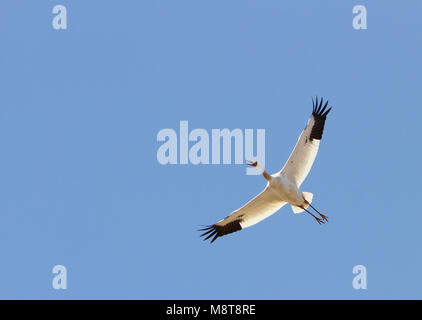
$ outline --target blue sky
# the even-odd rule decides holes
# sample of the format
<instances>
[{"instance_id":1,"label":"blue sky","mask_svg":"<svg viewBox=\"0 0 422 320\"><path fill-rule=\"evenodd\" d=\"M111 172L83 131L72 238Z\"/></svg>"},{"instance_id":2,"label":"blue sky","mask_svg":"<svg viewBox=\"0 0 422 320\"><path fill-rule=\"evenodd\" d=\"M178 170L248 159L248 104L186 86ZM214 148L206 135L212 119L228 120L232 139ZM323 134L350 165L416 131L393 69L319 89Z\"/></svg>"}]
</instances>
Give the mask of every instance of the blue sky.
<instances>
[{"instance_id":1,"label":"blue sky","mask_svg":"<svg viewBox=\"0 0 422 320\"><path fill-rule=\"evenodd\" d=\"M0 3L0 195L0 298L87 299L340 299L422 298L421 211L419 203L421 186L420 149L422 27L420 21L422 1L360 1L155 1L7 0ZM255 226L220 239L211 245L199 239L198 225L215 223L259 193L267 182L260 176L246 175L245 165L160 165L157 160L157 133L164 128L178 129L180 120L188 120L190 128L266 129L266 169L272 173L282 168L311 112L311 97L317 95L328 99L333 108L328 118L320 151L302 190L314 193L314 205L331 218L329 223L321 227L308 215L294 215L289 206ZM52 7L58 3L67 6L68 30L52 29ZM368 269L368 290L353 290L353 266L360 264ZM52 289L53 265L66 265L68 290ZM366 5L368 30L353 30L353 8L357 4Z\"/></svg>"}]
</instances>

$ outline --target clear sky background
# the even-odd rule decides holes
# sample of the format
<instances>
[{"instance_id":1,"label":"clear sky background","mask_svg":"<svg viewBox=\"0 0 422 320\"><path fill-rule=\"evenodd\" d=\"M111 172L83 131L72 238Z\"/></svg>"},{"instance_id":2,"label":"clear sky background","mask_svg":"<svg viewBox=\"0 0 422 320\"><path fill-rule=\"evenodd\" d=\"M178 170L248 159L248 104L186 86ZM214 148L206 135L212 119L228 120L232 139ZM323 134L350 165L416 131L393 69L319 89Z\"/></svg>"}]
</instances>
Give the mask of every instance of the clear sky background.
<instances>
[{"instance_id":1,"label":"clear sky background","mask_svg":"<svg viewBox=\"0 0 422 320\"><path fill-rule=\"evenodd\" d=\"M421 139L422 1L193 1L6 0L0 3L0 298L81 299L337 299L422 298ZM314 205L331 218L328 224L320 226L309 215L294 215L288 206L255 226L217 240L212 245L199 239L198 225L215 223L259 193L267 184L261 176L246 176L245 165L160 165L157 161L157 133L164 128L178 129L180 120L188 120L190 128L266 129L266 167L271 174L281 169L312 111L311 97L317 95L327 98L332 106L317 159L302 189L314 193ZM68 30L59 31L52 29L52 7L60 3L68 7ZM368 270L368 290L353 290L353 266L363 264ZM368 30L353 30L353 8L362 3L368 10ZM52 289L53 265L67 266L68 290Z\"/></svg>"}]
</instances>

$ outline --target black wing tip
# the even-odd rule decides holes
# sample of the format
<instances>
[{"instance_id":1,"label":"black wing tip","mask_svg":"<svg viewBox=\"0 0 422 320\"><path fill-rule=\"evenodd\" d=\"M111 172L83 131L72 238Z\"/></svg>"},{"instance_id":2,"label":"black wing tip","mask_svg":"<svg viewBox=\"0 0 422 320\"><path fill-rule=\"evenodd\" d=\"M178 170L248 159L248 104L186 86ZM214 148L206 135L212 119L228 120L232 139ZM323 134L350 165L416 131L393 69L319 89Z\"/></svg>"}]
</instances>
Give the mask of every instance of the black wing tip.
<instances>
[{"instance_id":1,"label":"black wing tip","mask_svg":"<svg viewBox=\"0 0 422 320\"><path fill-rule=\"evenodd\" d=\"M312 99L313 106L312 115L317 117L326 118L326 117L330 111L331 111L332 107L329 107L326 111L326 109L328 105L328 99L325 103L323 107L324 100L321 96L321 98L322 99L318 100L318 96L316 96L316 100Z\"/></svg>"},{"instance_id":2,"label":"black wing tip","mask_svg":"<svg viewBox=\"0 0 422 320\"><path fill-rule=\"evenodd\" d=\"M214 238L212 238L210 243L213 243L220 235L215 224L213 225L209 225L202 229L198 229L198 231L206 231L199 236L202 237L207 236L203 239L204 241L214 236Z\"/></svg>"},{"instance_id":3,"label":"black wing tip","mask_svg":"<svg viewBox=\"0 0 422 320\"><path fill-rule=\"evenodd\" d=\"M204 231L200 236L200 237L204 237L204 241L209 239L213 237L210 242L211 243L212 243L218 238L230 233L238 231L242 229L242 227L240 223L242 221L239 219L230 222L223 226L217 226L216 224L212 225L204 226L205 228L197 230L200 231Z\"/></svg>"},{"instance_id":4,"label":"black wing tip","mask_svg":"<svg viewBox=\"0 0 422 320\"><path fill-rule=\"evenodd\" d=\"M324 129L324 125L328 114L331 111L332 107L327 108L328 104L328 100L327 100L324 105L324 100L322 97L319 101L317 95L315 102L312 97L313 107L312 116L314 120L314 123L309 137L311 142L313 139L320 140L321 140Z\"/></svg>"}]
</instances>

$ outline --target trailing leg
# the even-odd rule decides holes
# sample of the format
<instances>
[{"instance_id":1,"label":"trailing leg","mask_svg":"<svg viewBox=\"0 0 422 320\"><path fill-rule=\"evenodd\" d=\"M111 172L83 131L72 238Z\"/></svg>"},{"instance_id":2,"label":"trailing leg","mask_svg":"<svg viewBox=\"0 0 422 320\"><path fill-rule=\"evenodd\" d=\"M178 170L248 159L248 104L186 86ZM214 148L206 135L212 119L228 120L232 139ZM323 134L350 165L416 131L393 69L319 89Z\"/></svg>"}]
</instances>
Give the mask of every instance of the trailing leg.
<instances>
[{"instance_id":1,"label":"trailing leg","mask_svg":"<svg viewBox=\"0 0 422 320\"><path fill-rule=\"evenodd\" d=\"M314 217L316 221L320 224L324 224L325 222L321 219L317 217L313 214L303 207L301 208L304 210L309 214Z\"/></svg>"},{"instance_id":2,"label":"trailing leg","mask_svg":"<svg viewBox=\"0 0 422 320\"><path fill-rule=\"evenodd\" d=\"M314 207L308 202L309 206L317 212L324 220L328 222L328 217L321 213Z\"/></svg>"}]
</instances>

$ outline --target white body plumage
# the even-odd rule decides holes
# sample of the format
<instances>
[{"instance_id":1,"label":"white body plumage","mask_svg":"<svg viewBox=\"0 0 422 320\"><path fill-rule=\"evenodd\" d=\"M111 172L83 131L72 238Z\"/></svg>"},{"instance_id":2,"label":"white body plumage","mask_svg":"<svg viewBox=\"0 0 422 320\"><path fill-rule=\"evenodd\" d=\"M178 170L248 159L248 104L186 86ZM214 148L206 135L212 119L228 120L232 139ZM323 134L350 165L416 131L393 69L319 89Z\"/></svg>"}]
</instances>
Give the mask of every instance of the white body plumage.
<instances>
[{"instance_id":1,"label":"white body plumage","mask_svg":"<svg viewBox=\"0 0 422 320\"><path fill-rule=\"evenodd\" d=\"M297 206L305 205L304 197L303 194L293 181L291 181L288 177L281 173L278 173L271 176L272 178L268 183L269 189L276 193L280 200L287 202L292 205Z\"/></svg>"}]
</instances>

